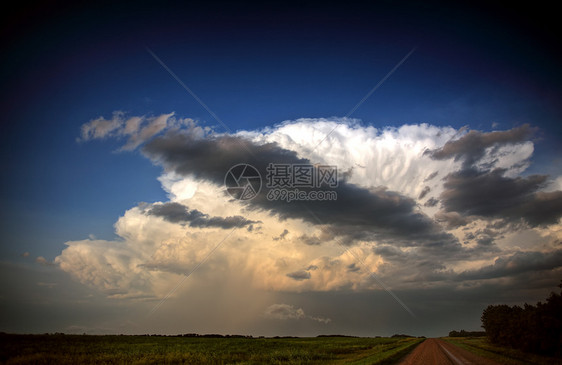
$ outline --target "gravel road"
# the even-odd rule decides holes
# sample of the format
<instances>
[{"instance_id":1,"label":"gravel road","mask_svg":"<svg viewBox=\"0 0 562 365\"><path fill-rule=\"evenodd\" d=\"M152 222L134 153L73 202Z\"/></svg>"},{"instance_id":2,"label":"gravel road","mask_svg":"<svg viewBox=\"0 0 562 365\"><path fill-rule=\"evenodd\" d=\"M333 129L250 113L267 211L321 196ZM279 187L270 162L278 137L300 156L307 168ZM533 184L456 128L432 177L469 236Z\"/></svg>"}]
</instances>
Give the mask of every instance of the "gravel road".
<instances>
[{"instance_id":1,"label":"gravel road","mask_svg":"<svg viewBox=\"0 0 562 365\"><path fill-rule=\"evenodd\" d=\"M399 365L423 365L427 364L436 365L500 365L500 364L491 360L483 358L466 350L439 339L427 339L415 348L413 352L408 355Z\"/></svg>"}]
</instances>

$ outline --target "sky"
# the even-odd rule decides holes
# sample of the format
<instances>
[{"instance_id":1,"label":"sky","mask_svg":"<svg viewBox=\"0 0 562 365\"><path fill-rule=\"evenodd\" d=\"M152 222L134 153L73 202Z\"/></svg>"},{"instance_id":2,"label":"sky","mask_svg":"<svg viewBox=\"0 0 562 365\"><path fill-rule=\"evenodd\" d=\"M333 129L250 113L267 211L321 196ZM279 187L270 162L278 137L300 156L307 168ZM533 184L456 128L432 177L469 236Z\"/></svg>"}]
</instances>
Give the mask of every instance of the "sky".
<instances>
[{"instance_id":1,"label":"sky","mask_svg":"<svg viewBox=\"0 0 562 365\"><path fill-rule=\"evenodd\" d=\"M28 4L2 14L2 120L0 132L2 164L0 238L0 331L20 333L203 333L314 336L321 334L442 336L453 330L480 330L480 315L487 304L519 304L543 301L562 279L562 104L561 43L555 35L560 26L551 8L533 8L410 2L280 3L161 3L123 2ZM303 193L335 193L335 199L270 199L280 191L268 185L272 166L308 166L316 173L322 165L336 171L338 184L299 188ZM230 194L233 181L224 177L238 164L249 165L260 173L261 190L248 200Z\"/></svg>"}]
</instances>

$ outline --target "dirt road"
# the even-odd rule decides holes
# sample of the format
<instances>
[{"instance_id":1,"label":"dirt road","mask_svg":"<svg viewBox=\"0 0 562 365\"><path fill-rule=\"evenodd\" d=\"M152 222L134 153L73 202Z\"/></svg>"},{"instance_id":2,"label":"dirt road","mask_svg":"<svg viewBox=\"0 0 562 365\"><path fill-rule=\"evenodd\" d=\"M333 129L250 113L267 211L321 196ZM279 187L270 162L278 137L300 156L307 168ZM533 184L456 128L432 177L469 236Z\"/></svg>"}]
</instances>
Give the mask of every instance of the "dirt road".
<instances>
[{"instance_id":1,"label":"dirt road","mask_svg":"<svg viewBox=\"0 0 562 365\"><path fill-rule=\"evenodd\" d=\"M439 339L427 339L415 348L413 352L408 355L399 365L420 365L424 364L439 365L466 365L470 364L475 365L499 365L498 363L481 357L447 342Z\"/></svg>"}]
</instances>

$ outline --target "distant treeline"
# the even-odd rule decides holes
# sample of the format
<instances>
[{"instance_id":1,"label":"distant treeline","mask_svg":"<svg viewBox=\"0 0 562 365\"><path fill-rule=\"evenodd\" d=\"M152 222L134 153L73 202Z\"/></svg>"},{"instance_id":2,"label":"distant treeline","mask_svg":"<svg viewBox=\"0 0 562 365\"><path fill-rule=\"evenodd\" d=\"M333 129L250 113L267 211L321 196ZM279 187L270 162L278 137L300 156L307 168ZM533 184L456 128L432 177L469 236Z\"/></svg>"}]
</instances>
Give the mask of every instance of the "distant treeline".
<instances>
[{"instance_id":1,"label":"distant treeline","mask_svg":"<svg viewBox=\"0 0 562 365\"><path fill-rule=\"evenodd\" d=\"M249 335L231 335L211 334L205 334L189 333L185 333L187 334L182 334L174 336L169 336L172 337L192 337L211 338L254 338L253 336ZM157 335L152 335L155 336L159 336Z\"/></svg>"},{"instance_id":2,"label":"distant treeline","mask_svg":"<svg viewBox=\"0 0 562 365\"><path fill-rule=\"evenodd\" d=\"M116 335L89 335L92 336L117 336L124 337L122 336L141 337L178 337L201 338L234 338L257 339L262 339L267 337L261 336L255 337L251 335L243 335L229 334L225 335L219 334L209 334L187 333L184 334L151 334L129 335L120 334ZM69 334L58 332L53 333L35 334L22 334L17 336L54 336L58 337L67 336L89 336L85 333L81 334ZM361 337L356 336L332 334L333 335L318 335L317 338L330 337L338 337L359 338ZM296 339L301 337L295 336L275 336L266 338L274 339ZM16 334L0 332L0 339L4 336L11 336ZM394 335L391 337L412 337L414 336L402 335ZM376 336L376 338L381 338L381 336Z\"/></svg>"},{"instance_id":3,"label":"distant treeline","mask_svg":"<svg viewBox=\"0 0 562 365\"><path fill-rule=\"evenodd\" d=\"M449 332L449 337L482 337L486 335L486 331L464 331L466 330L456 331L454 330Z\"/></svg>"},{"instance_id":4,"label":"distant treeline","mask_svg":"<svg viewBox=\"0 0 562 365\"><path fill-rule=\"evenodd\" d=\"M237 335L205 334L190 333L182 334L148 334L130 335L118 334L114 335L110 334L102 335L89 334L83 333L82 336L120 336L143 337L188 337L211 338L264 338L264 336L256 337L249 335ZM23 336L61 336L81 336L78 334L69 334L58 332L53 333L36 334L20 335ZM5 335L15 335L7 333L0 332L0 336Z\"/></svg>"},{"instance_id":5,"label":"distant treeline","mask_svg":"<svg viewBox=\"0 0 562 365\"><path fill-rule=\"evenodd\" d=\"M518 306L498 305L490 305L484 311L481 318L483 327L489 340L495 344L514 348L529 352L546 355L562 357L562 295L552 292L550 296L546 299L546 303L539 302L535 305L526 304L522 307ZM562 288L562 283L558 286Z\"/></svg>"}]
</instances>

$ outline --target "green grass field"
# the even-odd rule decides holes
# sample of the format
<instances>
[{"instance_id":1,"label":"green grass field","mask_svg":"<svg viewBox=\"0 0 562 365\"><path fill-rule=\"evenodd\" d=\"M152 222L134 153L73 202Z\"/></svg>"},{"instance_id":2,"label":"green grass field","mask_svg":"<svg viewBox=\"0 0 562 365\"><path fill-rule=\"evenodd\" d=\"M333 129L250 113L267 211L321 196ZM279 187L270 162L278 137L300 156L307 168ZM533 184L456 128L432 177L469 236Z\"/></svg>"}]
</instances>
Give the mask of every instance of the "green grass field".
<instances>
[{"instance_id":1,"label":"green grass field","mask_svg":"<svg viewBox=\"0 0 562 365\"><path fill-rule=\"evenodd\" d=\"M344 364L391 364L412 350L423 339L411 338L360 338L338 337L302 338L213 338L191 337L127 336L55 335L5 335L0 335L0 362L8 364L97 364L101 363L116 364L298 364L317 364L321 363Z\"/></svg>"},{"instance_id":2,"label":"green grass field","mask_svg":"<svg viewBox=\"0 0 562 365\"><path fill-rule=\"evenodd\" d=\"M444 340L484 357L491 359L499 363L507 365L542 365L546 364L553 365L562 365L562 360L550 357L546 357L527 353L514 349L496 346L489 343L485 337L445 337Z\"/></svg>"}]
</instances>

